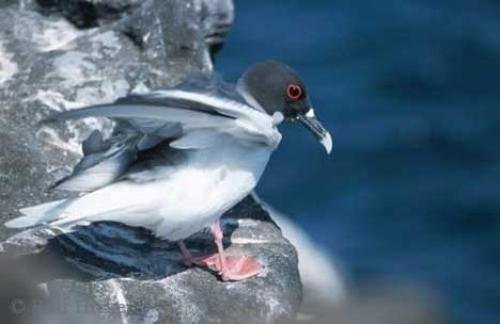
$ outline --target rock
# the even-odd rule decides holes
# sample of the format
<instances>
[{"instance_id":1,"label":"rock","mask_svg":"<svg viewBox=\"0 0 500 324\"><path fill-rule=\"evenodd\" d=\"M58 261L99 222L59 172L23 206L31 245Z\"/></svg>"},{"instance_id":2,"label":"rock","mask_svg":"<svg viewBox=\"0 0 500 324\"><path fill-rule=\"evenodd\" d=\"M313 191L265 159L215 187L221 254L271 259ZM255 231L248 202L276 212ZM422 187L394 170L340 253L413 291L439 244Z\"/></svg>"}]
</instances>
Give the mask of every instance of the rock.
<instances>
[{"instance_id":1,"label":"rock","mask_svg":"<svg viewBox=\"0 0 500 324\"><path fill-rule=\"evenodd\" d=\"M172 24L176 21L182 22L200 20L201 24L195 28L200 28L211 53L214 54L221 49L224 42L224 37L229 30L234 20L234 8L232 0L198 0L186 2L186 7L192 7L196 13L195 19L184 20L181 14L173 15L161 10L171 4L180 9L180 1L176 1L110 0L105 1L99 0L25 0L21 2L23 7L40 12L46 15L62 16L79 28L83 29L97 27L115 23L130 16L143 17L135 22L150 24L157 19L163 26L164 31L178 32L178 28L172 28ZM165 24L166 18L176 17ZM154 19L142 19L148 15ZM173 39L183 39L178 36Z\"/></svg>"},{"instance_id":2,"label":"rock","mask_svg":"<svg viewBox=\"0 0 500 324\"><path fill-rule=\"evenodd\" d=\"M233 23L234 19L234 8L232 0L217 0L219 1L204 0L202 3L202 18L205 34L205 41L209 47L212 57L221 49L224 43L225 37Z\"/></svg>"},{"instance_id":3,"label":"rock","mask_svg":"<svg viewBox=\"0 0 500 324\"><path fill-rule=\"evenodd\" d=\"M0 223L17 216L19 208L63 197L63 193L47 192L48 187L70 171L81 155L80 143L95 127L106 133L112 130L112 122L94 119L70 122L57 128L39 127L38 122L53 112L92 104L112 101L123 95L176 84L191 74L212 74L211 56L220 46L233 18L232 1L170 0L124 1L70 0L27 0L18 2L2 1L0 6ZM264 276L236 283L223 283L212 273L200 268L187 268L182 265L176 246L153 238L148 231L116 224L101 223L79 228L73 234L62 234L53 229L37 229L16 234L0 226L0 240L13 236L0 245L0 269L7 272L1 284L1 307L7 307L9 315L32 316L36 323L79 322L175 323L266 322L293 317L301 301L301 288L295 250L259 205L249 198L226 215L224 222L230 253L256 256L266 266ZM189 247L201 253L214 248L205 232L188 240ZM3 283L17 283L11 291ZM87 8L95 14L86 14Z\"/></svg>"},{"instance_id":4,"label":"rock","mask_svg":"<svg viewBox=\"0 0 500 324\"><path fill-rule=\"evenodd\" d=\"M240 282L226 283L219 281L216 275L203 268L186 268L176 244L156 239L145 229L128 227L117 223L97 223L90 226L80 227L73 233L61 234L55 229L46 228L29 230L18 234L0 244L1 253L12 258L10 262L18 268L30 269L36 264L36 272L28 277L37 278L36 283L43 284L47 297L34 300L22 300L30 315L34 306L45 316L56 317L61 322L84 323L106 321L110 323L144 323L146 318L152 318L151 323L265 323L281 320L292 320L301 302L301 286L295 249L283 236L266 211L250 196L224 216L222 221L229 253L233 255L253 255L266 267L263 275ZM185 242L194 254L205 254L214 250L209 233L204 231L193 236Z\"/></svg>"},{"instance_id":5,"label":"rock","mask_svg":"<svg viewBox=\"0 0 500 324\"><path fill-rule=\"evenodd\" d=\"M90 28L100 26L114 22L130 14L139 7L145 1L139 0L109 0L105 1L99 0L31 0L24 3L30 9L39 11L47 15L52 14L58 14L64 17L74 24L79 28Z\"/></svg>"}]
</instances>

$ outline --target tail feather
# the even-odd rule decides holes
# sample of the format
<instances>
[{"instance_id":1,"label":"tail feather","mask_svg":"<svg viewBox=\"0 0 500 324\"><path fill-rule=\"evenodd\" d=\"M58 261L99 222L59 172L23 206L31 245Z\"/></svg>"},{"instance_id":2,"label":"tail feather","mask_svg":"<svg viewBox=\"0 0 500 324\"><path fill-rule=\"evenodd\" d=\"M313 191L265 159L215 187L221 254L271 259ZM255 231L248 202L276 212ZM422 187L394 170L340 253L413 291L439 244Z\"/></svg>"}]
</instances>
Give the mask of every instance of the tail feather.
<instances>
[{"instance_id":1,"label":"tail feather","mask_svg":"<svg viewBox=\"0 0 500 324\"><path fill-rule=\"evenodd\" d=\"M50 222L58 218L64 208L72 199L63 199L61 200L53 201L46 203L34 206L21 209L20 211L23 215L23 216L16 218L5 223L5 226L9 228L22 228L29 227L46 223Z\"/></svg>"}]
</instances>

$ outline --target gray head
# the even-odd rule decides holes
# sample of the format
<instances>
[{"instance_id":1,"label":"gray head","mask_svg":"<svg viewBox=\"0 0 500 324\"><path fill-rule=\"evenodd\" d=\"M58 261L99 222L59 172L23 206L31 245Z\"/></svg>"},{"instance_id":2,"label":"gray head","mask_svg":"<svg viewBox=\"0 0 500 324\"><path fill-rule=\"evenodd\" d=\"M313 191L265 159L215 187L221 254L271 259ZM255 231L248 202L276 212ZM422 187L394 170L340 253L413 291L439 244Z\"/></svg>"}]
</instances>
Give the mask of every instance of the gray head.
<instances>
[{"instance_id":1,"label":"gray head","mask_svg":"<svg viewBox=\"0 0 500 324\"><path fill-rule=\"evenodd\" d=\"M330 153L332 148L332 141L330 135L316 118L312 105L305 87L303 83L295 71L285 64L275 61L266 61L252 66L244 73L238 82L238 88L248 102L256 108L260 109L272 116L283 117L285 121L300 121L306 128L310 130L326 149L327 153Z\"/></svg>"}]
</instances>

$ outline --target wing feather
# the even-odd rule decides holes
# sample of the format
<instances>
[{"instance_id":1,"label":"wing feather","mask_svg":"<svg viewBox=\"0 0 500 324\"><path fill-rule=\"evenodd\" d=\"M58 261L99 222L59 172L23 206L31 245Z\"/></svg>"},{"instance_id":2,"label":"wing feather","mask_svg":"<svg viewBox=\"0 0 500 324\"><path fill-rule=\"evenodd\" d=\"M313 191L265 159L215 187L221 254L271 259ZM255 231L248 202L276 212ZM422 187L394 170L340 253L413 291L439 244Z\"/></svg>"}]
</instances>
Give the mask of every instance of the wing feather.
<instances>
[{"instance_id":1,"label":"wing feather","mask_svg":"<svg viewBox=\"0 0 500 324\"><path fill-rule=\"evenodd\" d=\"M56 183L55 188L73 191L92 191L116 181L126 174L130 168L137 169L136 162L140 152L147 151L165 143L175 150L204 149L217 144L220 134L229 134L241 140L273 145L281 139L274 127L271 117L246 105L236 97L218 96L208 93L175 89L156 91L142 95L132 95L118 100L114 103L97 105L63 112L51 116L44 122L51 122L94 117L110 118L117 121L117 127L109 141L104 141L100 133L93 132L82 146L85 155L70 176Z\"/></svg>"},{"instance_id":2,"label":"wing feather","mask_svg":"<svg viewBox=\"0 0 500 324\"><path fill-rule=\"evenodd\" d=\"M72 110L65 111L54 115L45 120L45 122L51 122L85 118L90 117L102 117L124 119L133 119L135 118L156 120L173 123L181 123L189 128L202 127L210 127L222 125L235 119L221 114L216 115L204 113L200 111L183 109L149 104L118 104L108 104L98 105Z\"/></svg>"},{"instance_id":3,"label":"wing feather","mask_svg":"<svg viewBox=\"0 0 500 324\"><path fill-rule=\"evenodd\" d=\"M56 182L50 189L81 192L90 192L109 184L124 174L135 160L138 153L137 143L140 142L139 136L120 134L112 138L113 143L110 141L103 143L102 150L87 152L73 170L72 174ZM92 134L88 139L92 139Z\"/></svg>"}]
</instances>

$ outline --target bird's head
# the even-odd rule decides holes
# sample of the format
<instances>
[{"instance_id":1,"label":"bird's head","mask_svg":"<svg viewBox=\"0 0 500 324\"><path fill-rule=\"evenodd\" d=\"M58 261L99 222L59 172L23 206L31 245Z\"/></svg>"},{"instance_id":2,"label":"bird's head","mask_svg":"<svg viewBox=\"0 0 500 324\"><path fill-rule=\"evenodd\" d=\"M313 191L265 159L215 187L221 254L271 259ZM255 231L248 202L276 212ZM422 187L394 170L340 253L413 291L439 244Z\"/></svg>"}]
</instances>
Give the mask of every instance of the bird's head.
<instances>
[{"instance_id":1,"label":"bird's head","mask_svg":"<svg viewBox=\"0 0 500 324\"><path fill-rule=\"evenodd\" d=\"M306 89L303 83L295 71L285 64L275 61L267 61L265 62L256 64L249 68L242 76L238 82L238 88L241 89L249 103L264 111L273 117L287 121L298 121L308 129L320 141L329 155L332 149L332 141L330 133L323 127L316 117Z\"/></svg>"}]
</instances>

